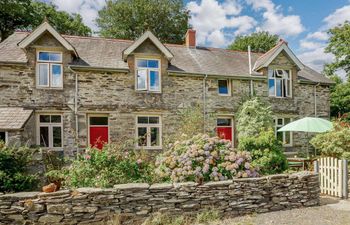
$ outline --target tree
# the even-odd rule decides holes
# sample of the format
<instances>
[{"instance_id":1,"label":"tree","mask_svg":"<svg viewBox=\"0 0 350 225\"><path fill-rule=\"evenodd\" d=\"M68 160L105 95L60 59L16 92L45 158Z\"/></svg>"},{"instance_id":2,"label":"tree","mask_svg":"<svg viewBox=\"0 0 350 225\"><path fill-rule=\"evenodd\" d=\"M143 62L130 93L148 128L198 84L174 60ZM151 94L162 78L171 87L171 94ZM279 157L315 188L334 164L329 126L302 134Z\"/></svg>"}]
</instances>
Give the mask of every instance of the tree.
<instances>
[{"instance_id":1,"label":"tree","mask_svg":"<svg viewBox=\"0 0 350 225\"><path fill-rule=\"evenodd\" d=\"M34 29L42 23L45 17L53 27L60 33L70 35L89 36L92 32L90 28L86 26L83 22L80 14L69 14L64 11L57 11L56 6L51 4L47 4L42 2L32 2L33 14L32 20L30 25L28 28Z\"/></svg>"},{"instance_id":2,"label":"tree","mask_svg":"<svg viewBox=\"0 0 350 225\"><path fill-rule=\"evenodd\" d=\"M338 114L342 115L350 112L350 81L342 83L336 85L331 91L330 97L331 109L331 116L336 117L340 115Z\"/></svg>"},{"instance_id":3,"label":"tree","mask_svg":"<svg viewBox=\"0 0 350 225\"><path fill-rule=\"evenodd\" d=\"M350 22L348 21L343 24L335 27L329 30L328 33L330 36L328 46L325 48L325 52L334 54L335 58L335 60L333 63L329 64L328 69L330 69L334 71L340 69L344 69L348 77L350 76Z\"/></svg>"},{"instance_id":4,"label":"tree","mask_svg":"<svg viewBox=\"0 0 350 225\"><path fill-rule=\"evenodd\" d=\"M112 0L108 0L106 6L99 11L99 16L97 19L97 23L100 29L100 36L124 39L135 39L142 35L147 30L152 31L162 42L175 43L183 43L185 34L188 28L188 24L189 14L181 0L120 0L116 1Z\"/></svg>"},{"instance_id":5,"label":"tree","mask_svg":"<svg viewBox=\"0 0 350 225\"><path fill-rule=\"evenodd\" d=\"M273 128L273 122L272 124L273 119L272 115L271 106L263 102L258 98L254 98L243 103L239 110L237 118L237 124L238 138L247 137L253 137L258 136L261 130L268 130Z\"/></svg>"},{"instance_id":6,"label":"tree","mask_svg":"<svg viewBox=\"0 0 350 225\"><path fill-rule=\"evenodd\" d=\"M62 11L57 11L56 6L51 4L47 4L42 2L38 2L30 0L9 0L5 1L0 1L0 37L2 42L17 29L22 30L33 30L42 23L45 17L46 17L51 24L59 32L65 34L74 35L78 35L87 36L91 34L91 29L85 25L82 21L82 17L78 14L73 14L71 15L66 12Z\"/></svg>"},{"instance_id":7,"label":"tree","mask_svg":"<svg viewBox=\"0 0 350 225\"><path fill-rule=\"evenodd\" d=\"M20 29L24 28L30 24L32 10L31 9L31 0L8 0L4 1L0 1L0 41L2 41L8 37L15 29Z\"/></svg>"},{"instance_id":8,"label":"tree","mask_svg":"<svg viewBox=\"0 0 350 225\"><path fill-rule=\"evenodd\" d=\"M237 36L233 42L228 48L229 49L234 50L247 51L249 45L251 47L251 51L256 52L266 52L272 48L277 44L279 38L278 35L273 35L268 32L262 31L264 32L256 32L249 35L245 35L245 36L241 35Z\"/></svg>"}]
</instances>

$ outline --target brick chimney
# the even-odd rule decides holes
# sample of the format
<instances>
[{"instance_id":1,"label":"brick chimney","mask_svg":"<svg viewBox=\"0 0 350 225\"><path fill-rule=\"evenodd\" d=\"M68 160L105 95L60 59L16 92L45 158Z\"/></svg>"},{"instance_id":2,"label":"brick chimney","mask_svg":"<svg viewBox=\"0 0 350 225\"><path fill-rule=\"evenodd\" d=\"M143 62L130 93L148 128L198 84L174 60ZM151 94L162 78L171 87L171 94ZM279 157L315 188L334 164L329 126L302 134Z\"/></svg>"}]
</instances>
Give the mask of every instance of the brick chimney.
<instances>
[{"instance_id":1,"label":"brick chimney","mask_svg":"<svg viewBox=\"0 0 350 225\"><path fill-rule=\"evenodd\" d=\"M192 29L188 29L185 37L185 45L188 47L192 48L196 47L196 31Z\"/></svg>"}]
</instances>

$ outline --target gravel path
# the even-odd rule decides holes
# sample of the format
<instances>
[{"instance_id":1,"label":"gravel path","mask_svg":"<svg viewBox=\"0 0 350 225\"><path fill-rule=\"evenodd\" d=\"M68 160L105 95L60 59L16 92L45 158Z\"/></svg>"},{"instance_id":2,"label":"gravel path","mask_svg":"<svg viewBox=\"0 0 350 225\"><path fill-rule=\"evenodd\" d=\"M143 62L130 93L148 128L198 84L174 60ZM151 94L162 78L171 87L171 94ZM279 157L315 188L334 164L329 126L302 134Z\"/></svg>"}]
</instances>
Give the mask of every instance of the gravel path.
<instances>
[{"instance_id":1,"label":"gravel path","mask_svg":"<svg viewBox=\"0 0 350 225\"><path fill-rule=\"evenodd\" d=\"M261 214L257 214L229 219L218 222L209 223L211 225L275 225L273 224L280 225L350 225L350 200L339 200L331 198L321 197L321 206L283 211L273 212Z\"/></svg>"}]
</instances>

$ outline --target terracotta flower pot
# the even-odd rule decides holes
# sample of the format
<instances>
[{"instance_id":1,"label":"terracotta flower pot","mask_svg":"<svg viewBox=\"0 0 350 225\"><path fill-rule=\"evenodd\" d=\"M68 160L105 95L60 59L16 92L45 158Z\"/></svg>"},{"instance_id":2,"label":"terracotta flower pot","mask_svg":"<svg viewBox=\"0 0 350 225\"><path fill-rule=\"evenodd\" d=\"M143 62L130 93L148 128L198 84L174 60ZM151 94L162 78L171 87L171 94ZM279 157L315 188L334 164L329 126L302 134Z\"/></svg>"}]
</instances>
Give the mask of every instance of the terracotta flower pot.
<instances>
[{"instance_id":1,"label":"terracotta flower pot","mask_svg":"<svg viewBox=\"0 0 350 225\"><path fill-rule=\"evenodd\" d=\"M51 184L45 186L42 188L43 192L48 193L55 192L57 189L57 185L53 183L49 183Z\"/></svg>"}]
</instances>

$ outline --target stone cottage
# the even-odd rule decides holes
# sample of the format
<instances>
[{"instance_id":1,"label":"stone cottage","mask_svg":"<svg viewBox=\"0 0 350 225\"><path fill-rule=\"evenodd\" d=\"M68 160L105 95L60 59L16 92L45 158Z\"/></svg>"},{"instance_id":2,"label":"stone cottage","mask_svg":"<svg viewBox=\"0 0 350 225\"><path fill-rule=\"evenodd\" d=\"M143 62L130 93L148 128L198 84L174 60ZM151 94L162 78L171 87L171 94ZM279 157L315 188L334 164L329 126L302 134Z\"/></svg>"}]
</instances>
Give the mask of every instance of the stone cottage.
<instances>
[{"instance_id":1,"label":"stone cottage","mask_svg":"<svg viewBox=\"0 0 350 225\"><path fill-rule=\"evenodd\" d=\"M103 143L116 141L126 138L135 140L135 147L150 150L162 150L165 136L181 131L177 130L179 111L197 105L203 109L204 119L204 130L208 132L217 132L220 137L231 140L235 143L235 115L243 99L247 96L254 94L271 103L274 111L276 129L295 119L306 116L313 116L329 118L329 86L333 83L321 74L304 65L293 53L286 42L282 40L273 48L264 54L196 46L195 30L188 30L184 46L161 43L154 34L148 31L135 41L90 37L60 35L49 23L45 22L32 32L16 32L0 44L0 138L9 144L19 144L38 145L44 148L55 149L69 155L74 153L77 149L92 145L101 148ZM276 132L277 137L284 143L287 152L293 152L303 145L303 133Z\"/></svg>"}]
</instances>

